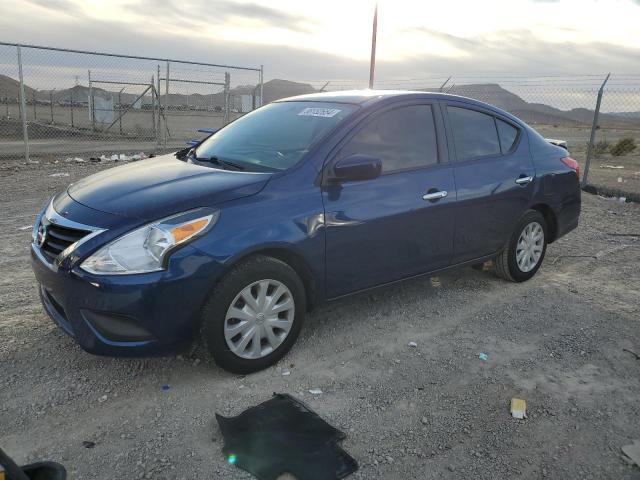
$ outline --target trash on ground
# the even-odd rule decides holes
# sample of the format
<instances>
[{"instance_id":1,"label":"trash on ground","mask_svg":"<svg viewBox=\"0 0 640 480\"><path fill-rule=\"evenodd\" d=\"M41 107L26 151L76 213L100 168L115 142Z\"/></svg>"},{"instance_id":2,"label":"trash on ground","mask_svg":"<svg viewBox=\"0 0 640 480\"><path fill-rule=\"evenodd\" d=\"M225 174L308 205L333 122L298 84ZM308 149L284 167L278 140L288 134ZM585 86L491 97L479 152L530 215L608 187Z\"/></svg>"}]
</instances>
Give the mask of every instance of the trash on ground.
<instances>
[{"instance_id":1,"label":"trash on ground","mask_svg":"<svg viewBox=\"0 0 640 480\"><path fill-rule=\"evenodd\" d=\"M485 353L481 352L478 356L480 360L487 361L488 359L488 355Z\"/></svg>"},{"instance_id":2,"label":"trash on ground","mask_svg":"<svg viewBox=\"0 0 640 480\"><path fill-rule=\"evenodd\" d=\"M313 479L341 479L358 470L358 463L337 444L347 437L344 433L330 425L309 408L306 404L287 394L275 394L272 398L259 405L249 408L236 417L225 417L215 414L224 440L223 452L228 462L252 474L260 480L273 480L286 472L297 478L309 478L309 473L313 472Z\"/></svg>"},{"instance_id":3,"label":"trash on ground","mask_svg":"<svg viewBox=\"0 0 640 480\"><path fill-rule=\"evenodd\" d=\"M622 452L629 458L638 466L640 467L640 440L634 439L632 444L621 447Z\"/></svg>"},{"instance_id":4,"label":"trash on ground","mask_svg":"<svg viewBox=\"0 0 640 480\"><path fill-rule=\"evenodd\" d=\"M89 161L93 163L98 163L102 161L102 158L98 157L90 157Z\"/></svg>"},{"instance_id":5,"label":"trash on ground","mask_svg":"<svg viewBox=\"0 0 640 480\"><path fill-rule=\"evenodd\" d=\"M106 399L108 398L107 395L102 395L104 396L99 397L98 401L99 403L103 403L108 400Z\"/></svg>"},{"instance_id":6,"label":"trash on ground","mask_svg":"<svg viewBox=\"0 0 640 480\"><path fill-rule=\"evenodd\" d=\"M623 181L622 177L618 177L617 179L618 183L622 183Z\"/></svg>"},{"instance_id":7,"label":"trash on ground","mask_svg":"<svg viewBox=\"0 0 640 480\"><path fill-rule=\"evenodd\" d=\"M69 177L70 175L69 173L63 172L58 172L60 173L55 173L48 175L51 177Z\"/></svg>"},{"instance_id":8,"label":"trash on ground","mask_svg":"<svg viewBox=\"0 0 640 480\"><path fill-rule=\"evenodd\" d=\"M522 399L512 398L511 401L511 413L514 418L521 419L527 418L526 413L526 401Z\"/></svg>"},{"instance_id":9,"label":"trash on ground","mask_svg":"<svg viewBox=\"0 0 640 480\"><path fill-rule=\"evenodd\" d=\"M626 197L619 197L619 202L621 203L625 203L627 199Z\"/></svg>"},{"instance_id":10,"label":"trash on ground","mask_svg":"<svg viewBox=\"0 0 640 480\"><path fill-rule=\"evenodd\" d=\"M162 391L168 391L170 389L170 385L164 384L166 385L162 385L162 388L161 386Z\"/></svg>"},{"instance_id":11,"label":"trash on ground","mask_svg":"<svg viewBox=\"0 0 640 480\"><path fill-rule=\"evenodd\" d=\"M624 166L617 166L605 164L604 165L600 165L600 168L615 169L624 169Z\"/></svg>"},{"instance_id":12,"label":"trash on ground","mask_svg":"<svg viewBox=\"0 0 640 480\"><path fill-rule=\"evenodd\" d=\"M408 346L414 348L416 348L417 347L417 343L412 341L408 343Z\"/></svg>"},{"instance_id":13,"label":"trash on ground","mask_svg":"<svg viewBox=\"0 0 640 480\"><path fill-rule=\"evenodd\" d=\"M118 161L119 160L119 156L117 154L113 154L110 158L110 160L114 161Z\"/></svg>"},{"instance_id":14,"label":"trash on ground","mask_svg":"<svg viewBox=\"0 0 640 480\"><path fill-rule=\"evenodd\" d=\"M281 375L284 376L289 376L291 373L291 371L287 369L283 369L281 372Z\"/></svg>"},{"instance_id":15,"label":"trash on ground","mask_svg":"<svg viewBox=\"0 0 640 480\"><path fill-rule=\"evenodd\" d=\"M31 225L27 225L25 226L19 227L19 230L30 230L34 227Z\"/></svg>"},{"instance_id":16,"label":"trash on ground","mask_svg":"<svg viewBox=\"0 0 640 480\"><path fill-rule=\"evenodd\" d=\"M84 448L90 449L95 447L96 443L91 441L83 441L82 444Z\"/></svg>"},{"instance_id":17,"label":"trash on ground","mask_svg":"<svg viewBox=\"0 0 640 480\"><path fill-rule=\"evenodd\" d=\"M307 391L313 395L321 395L323 393L321 389L311 389Z\"/></svg>"}]
</instances>

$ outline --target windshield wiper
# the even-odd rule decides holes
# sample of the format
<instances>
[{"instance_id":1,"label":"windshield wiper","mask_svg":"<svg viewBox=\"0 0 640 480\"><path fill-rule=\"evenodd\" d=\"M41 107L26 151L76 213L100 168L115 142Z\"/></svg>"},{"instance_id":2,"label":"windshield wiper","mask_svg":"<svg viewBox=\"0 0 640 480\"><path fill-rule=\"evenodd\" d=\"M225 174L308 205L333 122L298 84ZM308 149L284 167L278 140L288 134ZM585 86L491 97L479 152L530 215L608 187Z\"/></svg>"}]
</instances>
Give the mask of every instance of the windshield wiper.
<instances>
[{"instance_id":1,"label":"windshield wiper","mask_svg":"<svg viewBox=\"0 0 640 480\"><path fill-rule=\"evenodd\" d=\"M226 160L219 159L219 158L215 156L212 156L207 159L200 159L198 160L208 161L215 164L225 167L229 166L234 168L237 170L245 170L245 167L242 166L236 163Z\"/></svg>"},{"instance_id":2,"label":"windshield wiper","mask_svg":"<svg viewBox=\"0 0 640 480\"><path fill-rule=\"evenodd\" d=\"M193 160L201 162L207 162L212 163L218 165L222 167L231 167L237 170L245 170L245 167L236 163L226 160L222 160L215 156L207 157L197 157L196 153L194 148L189 152L188 156Z\"/></svg>"}]
</instances>

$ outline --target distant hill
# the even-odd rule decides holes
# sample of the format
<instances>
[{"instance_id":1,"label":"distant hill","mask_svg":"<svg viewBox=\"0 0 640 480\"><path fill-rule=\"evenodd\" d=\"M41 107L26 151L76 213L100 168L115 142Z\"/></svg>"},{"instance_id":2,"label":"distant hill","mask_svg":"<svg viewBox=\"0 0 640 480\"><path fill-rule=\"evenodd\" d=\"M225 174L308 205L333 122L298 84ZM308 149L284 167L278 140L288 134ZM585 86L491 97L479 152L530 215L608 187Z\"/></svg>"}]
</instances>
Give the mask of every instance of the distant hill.
<instances>
[{"instance_id":1,"label":"distant hill","mask_svg":"<svg viewBox=\"0 0 640 480\"><path fill-rule=\"evenodd\" d=\"M12 78L4 75L0 75L0 98L17 99L19 98L20 85L19 81L15 80ZM31 98L32 96L38 92L34 89L25 85L25 94L27 98Z\"/></svg>"},{"instance_id":2,"label":"distant hill","mask_svg":"<svg viewBox=\"0 0 640 480\"><path fill-rule=\"evenodd\" d=\"M619 117L631 119L640 119L640 111L630 111L628 112L618 112L610 114Z\"/></svg>"},{"instance_id":3,"label":"distant hill","mask_svg":"<svg viewBox=\"0 0 640 480\"><path fill-rule=\"evenodd\" d=\"M497 84L471 84L454 86L447 93L473 98L491 104L508 112L520 118L527 123L562 124L570 123L591 124L593 120L594 111L586 108L577 108L569 110L563 110L544 104L527 102L517 95L503 88ZM623 124L640 118L640 112L606 113L600 112L599 123Z\"/></svg>"},{"instance_id":4,"label":"distant hill","mask_svg":"<svg viewBox=\"0 0 640 480\"><path fill-rule=\"evenodd\" d=\"M579 124L590 125L593 119L593 110L582 108L563 110L544 104L527 102L519 96L495 83L480 84L454 85L447 93L469 97L494 105L507 111L529 123L536 124ZM160 94L162 104L175 108L181 107L186 110L187 106L207 108L224 107L224 95L220 88L217 93L188 95L170 92L167 99L163 92L163 83ZM264 104L286 97L317 92L315 88L309 84L280 79L274 79L263 83ZM51 94L54 101L66 103L72 101L86 104L88 97L88 87L80 84L68 89L38 91L26 85L25 90L28 102L35 95L38 100L48 102ZM600 113L600 123L626 125L640 121L640 112L622 112L618 113ZM4 96L15 99L19 97L19 82L7 76L0 75L0 99ZM231 97L259 93L256 85L239 85L230 90ZM119 102L117 89L109 90L93 87L94 95L105 97L111 95L115 103ZM129 93L125 90L121 95L122 104L131 104L137 98L137 94ZM152 98L148 95L143 98L142 104L150 104ZM423 88L418 90L429 91L433 89Z\"/></svg>"}]
</instances>

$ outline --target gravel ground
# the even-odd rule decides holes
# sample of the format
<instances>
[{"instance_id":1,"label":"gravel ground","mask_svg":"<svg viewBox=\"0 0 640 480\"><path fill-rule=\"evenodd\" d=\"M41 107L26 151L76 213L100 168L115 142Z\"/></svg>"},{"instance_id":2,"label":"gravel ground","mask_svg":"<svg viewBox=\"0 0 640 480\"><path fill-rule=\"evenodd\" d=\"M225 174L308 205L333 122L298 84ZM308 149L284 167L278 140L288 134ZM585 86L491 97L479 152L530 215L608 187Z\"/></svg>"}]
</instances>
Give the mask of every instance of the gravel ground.
<instances>
[{"instance_id":1,"label":"gravel ground","mask_svg":"<svg viewBox=\"0 0 640 480\"><path fill-rule=\"evenodd\" d=\"M525 284L505 283L488 271L466 269L414 281L324 305L310 315L296 346L276 367L245 377L230 375L204 359L188 355L150 359L111 359L88 355L52 324L39 305L34 277L28 264L29 226L38 207L54 192L105 165L63 163L0 167L0 199L2 203L0 264L0 443L20 464L50 458L65 464L72 479L140 478L171 479L251 478L247 473L226 464L213 412L231 416L270 397L273 391L290 393L309 403L322 417L348 434L343 446L358 460L361 469L350 478L499 478L640 479L640 469L626 462L619 449L640 436L640 362L624 348L640 354L640 206L584 194L580 228L549 247L544 264L537 276ZM513 396L527 399L529 417L525 421L511 418L508 405ZM309 395L311 388L322 388L322 395ZM96 443L93 448L83 448L83 440ZM482 351L489 355L486 362L477 357Z\"/></svg>"}]
</instances>

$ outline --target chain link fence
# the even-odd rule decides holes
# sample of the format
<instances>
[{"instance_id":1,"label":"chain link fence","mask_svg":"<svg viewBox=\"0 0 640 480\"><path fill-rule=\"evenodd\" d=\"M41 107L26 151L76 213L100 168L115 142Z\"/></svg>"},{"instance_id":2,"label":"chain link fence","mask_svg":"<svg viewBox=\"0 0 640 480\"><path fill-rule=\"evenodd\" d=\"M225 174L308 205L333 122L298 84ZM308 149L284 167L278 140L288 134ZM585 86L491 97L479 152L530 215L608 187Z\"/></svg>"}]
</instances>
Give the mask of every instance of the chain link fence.
<instances>
[{"instance_id":1,"label":"chain link fence","mask_svg":"<svg viewBox=\"0 0 640 480\"><path fill-rule=\"evenodd\" d=\"M272 79L264 89L262 68L219 65L207 63L120 55L0 43L0 158L60 159L66 156L87 158L93 156L159 152L180 149L190 140L203 137L199 129L217 129L260 105L283 97L316 91L331 91L367 88L366 81L341 80L298 82ZM436 91L469 97L497 106L521 118L547 138L565 141L570 153L582 166L584 187L592 186L608 194L630 194L640 200L640 75L523 76L503 72L499 74L438 75L413 78L376 80L376 88L430 91Z\"/></svg>"},{"instance_id":2,"label":"chain link fence","mask_svg":"<svg viewBox=\"0 0 640 480\"><path fill-rule=\"evenodd\" d=\"M0 158L25 158L30 161L76 157L87 159L92 157L159 153L184 147L189 140L203 136L199 129L216 129L262 104L262 67L251 67L220 65L202 62L130 56L23 45L0 43Z\"/></svg>"},{"instance_id":3,"label":"chain link fence","mask_svg":"<svg viewBox=\"0 0 640 480\"><path fill-rule=\"evenodd\" d=\"M585 188L591 188L609 195L628 196L640 202L640 75L611 75L603 86L607 74L572 76L527 76L508 74L472 75L437 76L408 79L376 81L375 88L429 91L436 91L473 98L496 106L509 112L525 121L546 138L565 141L571 156L580 163ZM332 91L367 88L366 82L343 80L309 82L317 90ZM599 93L602 89L598 121L594 123ZM589 169L585 168L590 155Z\"/></svg>"}]
</instances>

